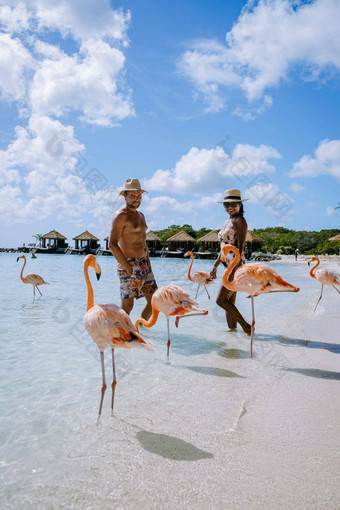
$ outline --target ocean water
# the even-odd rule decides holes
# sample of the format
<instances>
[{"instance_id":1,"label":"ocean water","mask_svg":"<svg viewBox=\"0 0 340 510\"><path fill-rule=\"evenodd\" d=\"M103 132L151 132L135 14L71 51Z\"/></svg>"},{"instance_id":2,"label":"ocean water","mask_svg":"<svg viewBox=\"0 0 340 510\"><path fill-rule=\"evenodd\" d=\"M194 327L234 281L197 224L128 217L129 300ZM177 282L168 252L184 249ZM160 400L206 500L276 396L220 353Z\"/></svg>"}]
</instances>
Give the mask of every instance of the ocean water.
<instances>
[{"instance_id":1,"label":"ocean water","mask_svg":"<svg viewBox=\"0 0 340 510\"><path fill-rule=\"evenodd\" d=\"M340 496L337 475L339 435L337 427L339 418L340 296L333 288L327 287L315 315L313 310L320 293L320 284L309 277L307 263L270 263L284 279L301 288L300 293L280 293L255 298L256 329L254 343L254 357L250 360L249 339L242 331L228 332L223 311L214 304L219 284L209 285L210 300L202 287L197 299L201 307L209 310L209 315L183 319L177 329L171 319L170 364L166 363L166 320L162 315L152 329L141 328L142 337L153 342L155 351L116 349L117 383L114 418L110 413L111 352L105 351L107 388L100 424L96 426L101 386L101 369L98 349L84 329L82 319L86 309L86 288L83 272L83 257L68 255L38 255L36 259L27 258L25 273L38 272L48 283L33 300L32 285L24 285L19 278L22 261L16 262L17 254L1 254L0 258L1 396L1 441L1 507L10 509L33 508L125 509L176 508L336 508ZM189 260L154 258L151 263L159 287L173 282L195 296L197 286L186 278ZM100 282L90 273L96 303L120 302L115 260L111 257L97 257L103 273ZM251 301L241 292L237 299L237 306L246 319L251 320ZM210 271L214 261L195 260L193 270ZM139 299L130 315L133 321L139 317L145 301Z\"/></svg>"}]
</instances>

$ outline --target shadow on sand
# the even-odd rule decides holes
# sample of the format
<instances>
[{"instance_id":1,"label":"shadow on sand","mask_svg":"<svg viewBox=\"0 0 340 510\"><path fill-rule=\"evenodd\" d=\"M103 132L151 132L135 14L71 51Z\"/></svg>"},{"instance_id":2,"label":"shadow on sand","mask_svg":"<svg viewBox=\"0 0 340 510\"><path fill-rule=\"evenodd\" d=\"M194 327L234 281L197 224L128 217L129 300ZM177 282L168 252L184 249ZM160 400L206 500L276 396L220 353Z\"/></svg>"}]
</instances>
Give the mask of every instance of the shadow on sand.
<instances>
[{"instance_id":1,"label":"shadow on sand","mask_svg":"<svg viewBox=\"0 0 340 510\"><path fill-rule=\"evenodd\" d=\"M243 378L245 377L237 374L237 373L215 367L193 366L186 366L182 365L177 368L185 368L201 374L221 377L234 378Z\"/></svg>"},{"instance_id":2,"label":"shadow on sand","mask_svg":"<svg viewBox=\"0 0 340 510\"><path fill-rule=\"evenodd\" d=\"M224 350L218 353L218 355L224 358L231 359L246 359L250 358L250 350L248 351L232 348L231 349L225 348Z\"/></svg>"},{"instance_id":3,"label":"shadow on sand","mask_svg":"<svg viewBox=\"0 0 340 510\"><path fill-rule=\"evenodd\" d=\"M172 436L145 431L139 431L136 436L142 448L150 452L171 460L190 461L197 461L203 459L208 459L213 458L213 454L200 449L192 444Z\"/></svg>"},{"instance_id":4,"label":"shadow on sand","mask_svg":"<svg viewBox=\"0 0 340 510\"><path fill-rule=\"evenodd\" d=\"M323 342L311 341L303 339L299 339L289 338L285 336L281 335L276 335L258 334L257 336L255 332L254 341L254 346L257 341L270 342L277 342L280 344L290 346L305 347L315 349L322 349L327 350L334 353L340 353L340 344L327 343Z\"/></svg>"},{"instance_id":5,"label":"shadow on sand","mask_svg":"<svg viewBox=\"0 0 340 510\"><path fill-rule=\"evenodd\" d=\"M340 373L336 372L317 369L292 368L285 368L284 371L297 373L310 377L332 380L340 380Z\"/></svg>"}]
</instances>

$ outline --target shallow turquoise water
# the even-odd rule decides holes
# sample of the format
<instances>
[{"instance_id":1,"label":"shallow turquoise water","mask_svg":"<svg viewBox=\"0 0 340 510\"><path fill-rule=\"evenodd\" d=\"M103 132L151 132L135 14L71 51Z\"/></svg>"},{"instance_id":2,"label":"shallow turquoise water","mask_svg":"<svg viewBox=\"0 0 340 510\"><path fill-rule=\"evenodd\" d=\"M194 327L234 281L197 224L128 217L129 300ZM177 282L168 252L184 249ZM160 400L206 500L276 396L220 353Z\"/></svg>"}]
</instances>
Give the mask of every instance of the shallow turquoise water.
<instances>
[{"instance_id":1,"label":"shallow turquoise water","mask_svg":"<svg viewBox=\"0 0 340 510\"><path fill-rule=\"evenodd\" d=\"M171 320L171 365L166 364L166 323L163 316L152 329L142 328L142 335L154 343L155 353L139 350L116 350L118 386L116 392L116 418L110 418L110 396L105 396L101 426L95 427L100 393L101 373L98 349L81 325L86 306L86 288L82 269L83 257L68 255L41 255L34 259L28 258L25 272L38 272L50 285L41 287L42 294L33 299L32 285L24 285L19 278L22 261L16 262L17 254L0 254L1 299L1 372L0 379L2 416L0 428L1 447L1 478L7 508L47 508L47 500L50 508L98 508L108 501L117 504L125 500L126 509L138 504L138 497L119 474L125 468L137 484L142 508L147 508L151 481L140 475L137 467L154 462L155 473L160 470L160 486L155 485L152 497L166 502L165 492L170 491L164 469L171 471L175 480L177 467L167 465L181 461L181 455L195 463L214 462L222 435L234 430L252 391L259 392L264 376L274 388L288 371L298 369L310 350L326 350L331 357L337 353L332 332L339 321L338 296L334 289L326 288L316 315L311 314L320 293L320 285L308 276L308 268L306 264L271 263L283 278L301 288L301 292L261 296L255 299L256 327L253 361L249 357L249 339L242 332L228 333L223 312L214 304L219 284L209 286L210 301L202 288L198 296L200 306L209 310L209 316L182 320L177 330ZM189 260L154 258L151 263L159 287L174 282L195 296L197 286L186 279ZM111 257L97 257L103 273L99 283L92 275L95 303L120 302L115 260ZM191 505L195 503L184 486L173 498L173 504ZM244 294L239 294L237 304L242 314L250 321L251 304ZM193 270L210 271L214 261L195 260ZM145 302L138 300L130 317L135 321ZM108 350L106 356L107 382L111 383L111 358ZM314 337L322 320L322 337ZM114 481L113 487L106 484L107 475ZM169 442L163 453L160 444ZM218 463L210 469L219 471Z\"/></svg>"}]
</instances>

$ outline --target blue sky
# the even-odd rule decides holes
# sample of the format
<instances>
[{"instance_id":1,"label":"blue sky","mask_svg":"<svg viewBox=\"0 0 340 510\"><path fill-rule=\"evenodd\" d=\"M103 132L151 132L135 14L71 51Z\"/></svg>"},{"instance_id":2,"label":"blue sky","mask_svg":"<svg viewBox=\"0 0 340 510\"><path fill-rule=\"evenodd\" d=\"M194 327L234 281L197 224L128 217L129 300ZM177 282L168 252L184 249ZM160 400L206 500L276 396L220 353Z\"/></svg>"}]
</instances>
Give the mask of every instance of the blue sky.
<instances>
[{"instance_id":1,"label":"blue sky","mask_svg":"<svg viewBox=\"0 0 340 510\"><path fill-rule=\"evenodd\" d=\"M0 0L0 194L1 246L16 246L33 241L32 235L55 229L64 234L72 245L72 238L87 229L102 240L109 232L112 215L123 203L118 194L126 178L138 177L149 193L144 195L141 209L145 214L149 228L155 230L174 224L190 223L195 228L219 229L226 216L220 201L226 188L239 188L247 200L245 207L249 229L279 226L300 230L340 228L340 209L334 209L340 200L340 135L339 131L340 39L338 24L340 5L338 0L295 1L283 0L252 1L158 0L125 0L118 2L99 0L28 0L24 2Z\"/></svg>"}]
</instances>

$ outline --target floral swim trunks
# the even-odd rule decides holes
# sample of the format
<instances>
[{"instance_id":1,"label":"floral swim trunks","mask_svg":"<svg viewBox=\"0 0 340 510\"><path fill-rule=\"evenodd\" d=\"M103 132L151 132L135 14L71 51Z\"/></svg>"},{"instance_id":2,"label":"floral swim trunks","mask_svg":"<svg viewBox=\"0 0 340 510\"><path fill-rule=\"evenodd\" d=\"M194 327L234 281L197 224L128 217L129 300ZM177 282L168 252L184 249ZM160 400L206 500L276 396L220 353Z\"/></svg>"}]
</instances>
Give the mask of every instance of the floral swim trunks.
<instances>
[{"instance_id":1,"label":"floral swim trunks","mask_svg":"<svg viewBox=\"0 0 340 510\"><path fill-rule=\"evenodd\" d=\"M134 298L138 298L142 297L146 294L152 294L157 290L157 286L151 267L150 261L144 257L139 258L129 258L125 259L132 265L133 271L131 277L127 272L119 263L117 269L120 285L120 293L122 299Z\"/></svg>"}]
</instances>

